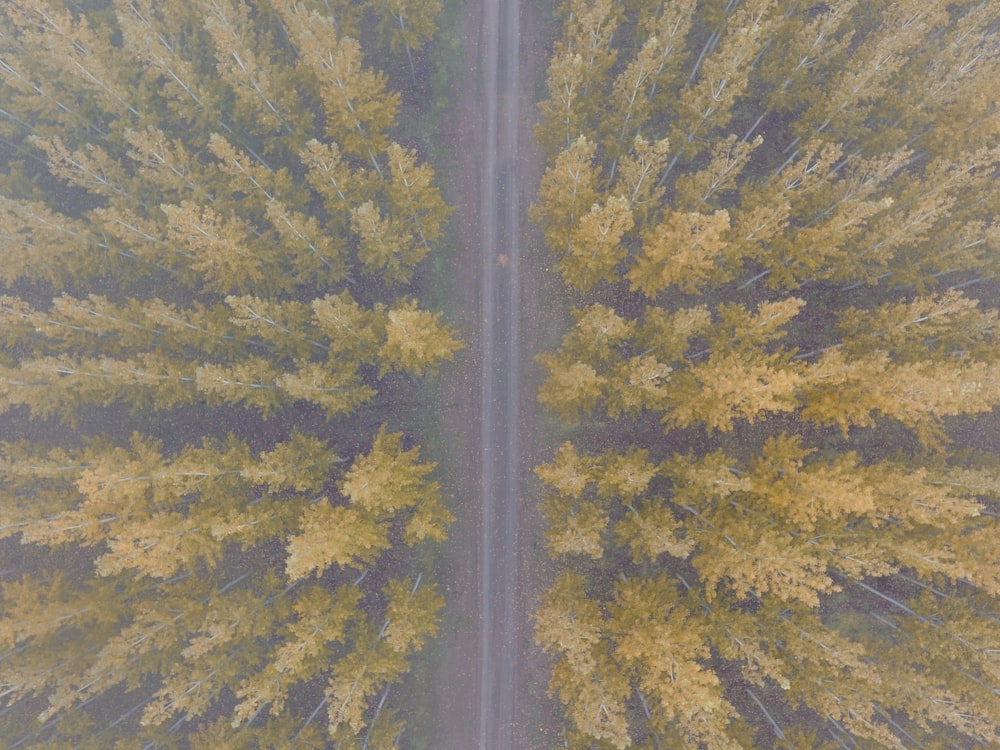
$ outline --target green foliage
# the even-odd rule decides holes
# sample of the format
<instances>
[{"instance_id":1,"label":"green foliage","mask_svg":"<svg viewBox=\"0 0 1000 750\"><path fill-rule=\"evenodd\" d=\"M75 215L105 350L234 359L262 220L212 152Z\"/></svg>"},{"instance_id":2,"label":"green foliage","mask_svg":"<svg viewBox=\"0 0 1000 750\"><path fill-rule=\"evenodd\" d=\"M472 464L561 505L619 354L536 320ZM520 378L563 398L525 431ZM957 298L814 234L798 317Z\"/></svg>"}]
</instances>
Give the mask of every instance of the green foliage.
<instances>
[{"instance_id":1,"label":"green foliage","mask_svg":"<svg viewBox=\"0 0 1000 750\"><path fill-rule=\"evenodd\" d=\"M807 3L755 0L751 2L564 3L562 36L554 47L537 136L548 160L531 213L578 308L558 347L537 356L544 373L538 401L572 428L573 437L537 468L547 548L559 571L535 612L535 639L554 661L550 689L564 707L567 747L957 747L1000 743L999 673L985 643L998 639L997 455L975 449L978 435L995 435L1000 392L1000 343L992 281L997 272L997 119L982 110L1000 65L995 42L997 11L979 2ZM630 216L598 235L593 217L622 200Z\"/></svg>"}]
</instances>

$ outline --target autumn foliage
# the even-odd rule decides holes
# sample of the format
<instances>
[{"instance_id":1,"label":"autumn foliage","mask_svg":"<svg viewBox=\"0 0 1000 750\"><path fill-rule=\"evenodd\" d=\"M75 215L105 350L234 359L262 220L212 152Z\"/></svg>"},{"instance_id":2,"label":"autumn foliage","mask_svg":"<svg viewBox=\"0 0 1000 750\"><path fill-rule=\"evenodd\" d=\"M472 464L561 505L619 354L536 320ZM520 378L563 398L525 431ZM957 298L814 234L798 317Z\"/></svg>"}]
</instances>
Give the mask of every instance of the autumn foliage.
<instances>
[{"instance_id":1,"label":"autumn foliage","mask_svg":"<svg viewBox=\"0 0 1000 750\"><path fill-rule=\"evenodd\" d=\"M141 0L71 3L26 0L2 4L0 16L0 429L11 432L0 447L0 661L0 735L5 745L23 747L392 747L404 729L389 692L436 629L443 600L425 566L453 519L429 463L411 437L393 429L388 398L406 397L418 377L437 370L462 347L454 327L420 302L419 263L438 247L450 212L411 132L398 123L403 99L376 59L412 76L408 60L435 33L438 4Z\"/></svg>"},{"instance_id":2,"label":"autumn foliage","mask_svg":"<svg viewBox=\"0 0 1000 750\"><path fill-rule=\"evenodd\" d=\"M550 690L565 710L561 744L571 748L926 747L995 746L1000 740L1000 674L993 649L1000 636L999 462L995 451L1000 372L997 308L999 122L992 90L1000 70L996 6L977 2L632 2L565 0L537 131L548 160L531 214L574 301L571 324L556 349L541 354L540 403L573 431L537 469L547 547L559 571L534 612L535 638L552 662Z\"/></svg>"}]
</instances>

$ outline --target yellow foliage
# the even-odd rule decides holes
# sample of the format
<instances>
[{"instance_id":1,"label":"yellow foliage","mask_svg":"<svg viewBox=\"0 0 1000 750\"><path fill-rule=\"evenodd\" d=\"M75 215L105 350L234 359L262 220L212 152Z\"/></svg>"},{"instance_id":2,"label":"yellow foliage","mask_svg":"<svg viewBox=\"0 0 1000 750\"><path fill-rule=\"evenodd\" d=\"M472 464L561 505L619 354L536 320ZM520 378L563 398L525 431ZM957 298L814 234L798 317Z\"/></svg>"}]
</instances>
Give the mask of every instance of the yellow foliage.
<instances>
[{"instance_id":1,"label":"yellow foliage","mask_svg":"<svg viewBox=\"0 0 1000 750\"><path fill-rule=\"evenodd\" d=\"M735 711L722 695L721 682L712 670L699 662L710 658L710 649L696 622L689 618L682 607L673 608L673 586L663 578L651 580L636 579L618 584L608 628L616 633L615 656L626 669L635 674L642 693L656 701L658 710L669 719L677 718L683 727L688 723L711 722L723 730Z\"/></svg>"},{"instance_id":2,"label":"yellow foliage","mask_svg":"<svg viewBox=\"0 0 1000 750\"><path fill-rule=\"evenodd\" d=\"M593 162L597 146L581 135L561 151L543 175L538 189L537 200L530 209L530 218L540 225L548 246L559 253L568 252L570 233L577 225L584 214L594 206L598 198L598 171Z\"/></svg>"},{"instance_id":3,"label":"yellow foliage","mask_svg":"<svg viewBox=\"0 0 1000 750\"><path fill-rule=\"evenodd\" d=\"M554 488L561 494L567 497L575 499L581 496L586 486L592 479L592 472L594 468L594 463L592 459L580 455L573 444L567 441L558 448L551 463L538 465L534 470L536 475L546 484Z\"/></svg>"},{"instance_id":4,"label":"yellow foliage","mask_svg":"<svg viewBox=\"0 0 1000 750\"><path fill-rule=\"evenodd\" d=\"M535 472L545 485L546 536L559 571L539 606L536 634L553 659L551 688L564 708L566 746L798 747L828 740L803 712L822 717L834 741L894 747L995 741L997 673L982 646L996 631L993 599L1000 588L995 522L996 471L973 435L991 435L1000 398L996 304L986 288L997 272L997 124L986 93L1000 67L991 35L997 13L978 2L831 3L797 7L768 0L736 3L624 3L622 26L603 7L563 3L564 36L555 45L539 138L550 155L532 213L572 298L574 322L554 349L536 356L544 371L538 398L574 437ZM617 241L624 255L576 245L597 211L618 197L628 202L631 223ZM658 457L628 483L614 459L641 454ZM615 695L618 688L638 703L621 725ZM586 72L618 54L612 74L595 83ZM599 17L611 21L586 39L579 31ZM582 631L575 645L554 609ZM960 618L948 606L969 607L979 615ZM602 700L604 726L587 707ZM590 555L570 578L569 564ZM666 432L649 430L654 415Z\"/></svg>"},{"instance_id":5,"label":"yellow foliage","mask_svg":"<svg viewBox=\"0 0 1000 750\"><path fill-rule=\"evenodd\" d=\"M547 528L545 534L547 549L551 557L558 558L562 556L583 555L593 559L600 559L604 553L603 537L609 523L609 518L605 509L599 503L582 500L575 500L555 495L544 500L543 509L547 522Z\"/></svg>"},{"instance_id":6,"label":"yellow foliage","mask_svg":"<svg viewBox=\"0 0 1000 750\"><path fill-rule=\"evenodd\" d=\"M379 330L384 326L384 310L381 305L372 310L363 308L346 290L337 295L328 295L312 300L311 305L316 323L325 335L331 355L338 355L342 359L369 362L374 359L379 344L380 334Z\"/></svg>"},{"instance_id":7,"label":"yellow foliage","mask_svg":"<svg viewBox=\"0 0 1000 750\"><path fill-rule=\"evenodd\" d=\"M567 248L568 254L559 263L565 282L582 291L587 291L600 281L615 282L619 277L618 266L628 253L622 243L623 236L632 228L634 223L628 201L620 196L612 196L603 205L595 203L588 212L582 215L570 234Z\"/></svg>"},{"instance_id":8,"label":"yellow foliage","mask_svg":"<svg viewBox=\"0 0 1000 750\"><path fill-rule=\"evenodd\" d=\"M419 376L429 369L436 367L440 362L452 360L455 352L463 348L464 344L458 340L452 327L441 322L442 313L419 309L417 301L412 299L399 301L387 314L385 339L380 348L378 354L381 361L380 376L397 369Z\"/></svg>"},{"instance_id":9,"label":"yellow foliage","mask_svg":"<svg viewBox=\"0 0 1000 750\"><path fill-rule=\"evenodd\" d=\"M379 209L372 201L366 201L351 210L351 228L361 239L357 255L371 275L383 275L390 281L401 283L409 281L413 268L426 254L426 249L415 245L415 238L404 225L390 218L383 218Z\"/></svg>"},{"instance_id":10,"label":"yellow foliage","mask_svg":"<svg viewBox=\"0 0 1000 750\"><path fill-rule=\"evenodd\" d=\"M787 532L779 528L753 526L742 517L726 518L722 513L712 517L712 526L694 536L699 549L691 560L702 580L706 599L711 602L719 593L721 584L741 598L772 594L783 601L798 601L813 607L819 607L820 595L841 590L829 575L829 559L821 548L809 549L795 543Z\"/></svg>"},{"instance_id":11,"label":"yellow foliage","mask_svg":"<svg viewBox=\"0 0 1000 750\"><path fill-rule=\"evenodd\" d=\"M335 20L299 5L281 4L279 9L289 34L299 51L302 61L311 70L317 81L326 116L326 135L345 151L368 159L370 154L384 150L388 144L387 130L394 125L400 101L399 93L386 91L387 80L384 75L363 66L362 51L359 42L338 32Z\"/></svg>"},{"instance_id":12,"label":"yellow foliage","mask_svg":"<svg viewBox=\"0 0 1000 750\"><path fill-rule=\"evenodd\" d=\"M564 362L563 358L551 355L541 354L536 358L549 372L549 376L538 391L538 400L544 406L556 412L568 421L573 420L591 413L604 393L608 379L598 374L591 365L581 362Z\"/></svg>"},{"instance_id":13,"label":"yellow foliage","mask_svg":"<svg viewBox=\"0 0 1000 750\"><path fill-rule=\"evenodd\" d=\"M628 201L637 223L643 223L650 212L658 210L660 201L665 189L657 186L660 175L666 166L669 153L669 141L665 139L650 142L636 134L630 153L623 155L618 172L616 187Z\"/></svg>"},{"instance_id":14,"label":"yellow foliage","mask_svg":"<svg viewBox=\"0 0 1000 750\"><path fill-rule=\"evenodd\" d=\"M561 349L579 359L589 359L595 362L615 357L615 348L628 341L634 331L635 323L622 317L611 307L600 304L594 304L579 310L574 311L575 325L563 338Z\"/></svg>"},{"instance_id":15,"label":"yellow foliage","mask_svg":"<svg viewBox=\"0 0 1000 750\"><path fill-rule=\"evenodd\" d=\"M191 266L221 293L255 290L262 287L265 281L267 268L266 257L251 246L250 230L241 218L221 216L211 207L199 207L188 201L182 201L180 205L164 204L160 206L168 221L168 236L185 247L192 256Z\"/></svg>"},{"instance_id":16,"label":"yellow foliage","mask_svg":"<svg viewBox=\"0 0 1000 750\"><path fill-rule=\"evenodd\" d=\"M378 371L420 375L461 348L450 326L415 302L386 296L393 281L411 281L416 264L441 240L449 214L412 126L395 127L401 97L369 65L372 38L401 51L434 36L437 4L323 2L216 0L202 3L125 0L69 6L45 0L0 3L0 75L3 91L2 140L18 155L0 174L0 340L0 414L35 442L0 447L0 536L45 567L42 578L7 570L0 636L5 642L1 735L25 746L109 747L168 737L186 747L299 744L388 747L401 731L389 705L371 728L373 700L408 669L407 658L433 634L440 602L429 579L400 595L379 589L386 581L351 569L380 567L389 546L442 541L453 519L419 455L383 430L371 451L356 457L369 419L355 409L374 397ZM330 681L331 727L301 711L302 699L316 706ZM141 705L99 717L108 697L142 693ZM36 421L59 417L71 430L40 429ZM13 286L33 292L31 305L9 295ZM130 425L151 434L124 446ZM199 428L218 439L199 441ZM394 392L409 378L393 377Z\"/></svg>"},{"instance_id":17,"label":"yellow foliage","mask_svg":"<svg viewBox=\"0 0 1000 750\"><path fill-rule=\"evenodd\" d=\"M754 151L763 143L763 137L758 135L752 140L739 140L734 133L727 137L716 141L712 149L711 159L708 165L697 172L685 175L677 180L678 197L674 203L678 208L686 208L691 211L701 211L703 206L717 204L713 199L717 193L729 190L735 187L737 179L741 174Z\"/></svg>"},{"instance_id":18,"label":"yellow foliage","mask_svg":"<svg viewBox=\"0 0 1000 750\"><path fill-rule=\"evenodd\" d=\"M585 84L585 66L583 56L578 52L570 50L562 50L555 53L549 63L547 75L547 86L550 97L539 104L542 122L536 129L536 136L541 144L548 150L556 151L568 147L579 134L582 129L579 123L580 115L578 101Z\"/></svg>"},{"instance_id":19,"label":"yellow foliage","mask_svg":"<svg viewBox=\"0 0 1000 750\"><path fill-rule=\"evenodd\" d=\"M606 498L619 498L626 504L635 498L645 493L650 482L658 473L658 467L648 461L649 452L644 449L633 449L623 454L609 452L604 455L596 472L598 494Z\"/></svg>"},{"instance_id":20,"label":"yellow foliage","mask_svg":"<svg viewBox=\"0 0 1000 750\"><path fill-rule=\"evenodd\" d=\"M401 653L408 654L420 649L425 641L436 634L439 620L438 614L444 605L444 598L430 585L422 585L419 579L415 582L408 578L390 580L384 590L388 603L386 609L386 626L384 637L390 648Z\"/></svg>"},{"instance_id":21,"label":"yellow foliage","mask_svg":"<svg viewBox=\"0 0 1000 750\"><path fill-rule=\"evenodd\" d=\"M371 514L358 508L333 506L325 497L307 508L301 519L299 533L290 536L287 542L287 556L285 562L285 571L290 580L299 580L315 572L318 577L332 565L347 567L363 565L374 559L383 551L391 546L387 536L386 526L377 522Z\"/></svg>"},{"instance_id":22,"label":"yellow foliage","mask_svg":"<svg viewBox=\"0 0 1000 750\"><path fill-rule=\"evenodd\" d=\"M453 209L445 204L434 184L434 169L426 162L418 164L416 152L393 142L387 146L386 154L389 163L390 175L387 193L394 215L407 223L419 239L425 254L430 251L429 243L434 243L440 238L445 222ZM417 261L424 256L413 253Z\"/></svg>"},{"instance_id":23,"label":"yellow foliage","mask_svg":"<svg viewBox=\"0 0 1000 750\"><path fill-rule=\"evenodd\" d=\"M670 504L662 500L650 498L627 506L629 512L614 526L615 535L620 544L628 546L633 560L637 564L647 561L654 562L664 553L677 558L686 558L694 548L693 540L679 538L678 533L682 528Z\"/></svg>"},{"instance_id":24,"label":"yellow foliage","mask_svg":"<svg viewBox=\"0 0 1000 750\"><path fill-rule=\"evenodd\" d=\"M627 274L632 289L640 291L648 297L654 298L664 289L673 286L686 293L696 293L708 282L718 276L721 258L726 248L725 234L729 229L730 218L728 211L721 209L711 214L692 212L669 211L662 222L644 236L642 252Z\"/></svg>"},{"instance_id":25,"label":"yellow foliage","mask_svg":"<svg viewBox=\"0 0 1000 750\"><path fill-rule=\"evenodd\" d=\"M633 416L645 410L662 411L668 403L669 385L672 368L651 356L637 356L619 364L612 375L612 387L608 389L607 410L610 417L617 418L622 414Z\"/></svg>"},{"instance_id":26,"label":"yellow foliage","mask_svg":"<svg viewBox=\"0 0 1000 750\"><path fill-rule=\"evenodd\" d=\"M799 390L804 379L796 366L762 358L750 363L737 354L710 357L709 361L674 377L673 381L682 387L668 391L668 399L671 407L663 421L683 427L702 422L710 430L731 431L735 419L744 419L752 423L773 413L794 411L800 404Z\"/></svg>"},{"instance_id":27,"label":"yellow foliage","mask_svg":"<svg viewBox=\"0 0 1000 750\"><path fill-rule=\"evenodd\" d=\"M437 500L440 490L439 483L424 479L435 467L435 463L418 463L419 448L402 449L402 433L388 433L384 424L375 437L371 450L356 460L340 484L340 490L350 501L352 507L360 509L376 518L385 518L403 509L415 506L427 499Z\"/></svg>"},{"instance_id":28,"label":"yellow foliage","mask_svg":"<svg viewBox=\"0 0 1000 750\"><path fill-rule=\"evenodd\" d=\"M428 496L423 498L417 505L405 526L403 538L406 543L411 546L426 540L441 542L447 540L447 529L457 518L435 497Z\"/></svg>"}]
</instances>

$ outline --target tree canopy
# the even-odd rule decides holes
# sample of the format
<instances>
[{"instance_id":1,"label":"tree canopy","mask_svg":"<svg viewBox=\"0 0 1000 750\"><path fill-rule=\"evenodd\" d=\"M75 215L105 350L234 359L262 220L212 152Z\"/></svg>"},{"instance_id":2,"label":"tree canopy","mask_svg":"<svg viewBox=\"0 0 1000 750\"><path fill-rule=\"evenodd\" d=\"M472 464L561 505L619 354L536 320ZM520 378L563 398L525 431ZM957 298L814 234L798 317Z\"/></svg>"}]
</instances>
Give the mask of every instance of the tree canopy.
<instances>
[{"instance_id":1,"label":"tree canopy","mask_svg":"<svg viewBox=\"0 0 1000 750\"><path fill-rule=\"evenodd\" d=\"M551 692L565 709L564 744L571 748L926 747L995 746L1000 740L1000 674L990 645L1000 638L997 445L1000 363L996 304L999 123L991 90L1000 69L996 7L980 2L631 2L566 0L559 10L564 29L553 50L537 134L548 160L531 213L572 299L572 321L557 347L538 356L543 375L538 401L567 427L567 440L535 469L549 552L558 571L534 612L536 641L552 660Z\"/></svg>"},{"instance_id":2,"label":"tree canopy","mask_svg":"<svg viewBox=\"0 0 1000 750\"><path fill-rule=\"evenodd\" d=\"M413 131L400 124L399 74L412 75L405 59L435 34L438 6L391 3L114 0L100 3L18 0L0 9L0 427L6 434L0 449L0 551L5 561L0 588L0 735L17 747L392 747L405 729L389 692L436 629L443 602L427 566L453 519L432 462L423 461L413 436L394 429L389 407L463 347L455 327L421 303L420 261L438 249L450 213ZM386 74L372 65L394 59L398 70Z\"/></svg>"}]
</instances>

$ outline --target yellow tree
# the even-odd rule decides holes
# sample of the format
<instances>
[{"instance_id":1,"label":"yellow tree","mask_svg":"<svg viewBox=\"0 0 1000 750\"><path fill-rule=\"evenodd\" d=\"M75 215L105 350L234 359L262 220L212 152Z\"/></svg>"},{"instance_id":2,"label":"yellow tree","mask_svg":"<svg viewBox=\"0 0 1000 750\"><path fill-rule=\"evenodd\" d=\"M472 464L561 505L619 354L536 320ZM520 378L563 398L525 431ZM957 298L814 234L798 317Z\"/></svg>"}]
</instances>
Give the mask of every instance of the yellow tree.
<instances>
[{"instance_id":1,"label":"yellow tree","mask_svg":"<svg viewBox=\"0 0 1000 750\"><path fill-rule=\"evenodd\" d=\"M204 27L210 36L215 48L216 70L231 86L238 99L254 119L255 126L265 133L286 131L291 127L286 119L290 114L280 98L284 93L269 54L275 47L266 37L259 40L256 35L266 29L253 23L250 6L240 0L213 0L206 8Z\"/></svg>"},{"instance_id":2,"label":"yellow tree","mask_svg":"<svg viewBox=\"0 0 1000 750\"><path fill-rule=\"evenodd\" d=\"M436 21L441 9L441 4L439 0L417 3L400 0L371 0L369 7L373 9L378 19L376 28L384 43L392 52L419 50L425 43L432 38L437 28Z\"/></svg>"},{"instance_id":3,"label":"yellow tree","mask_svg":"<svg viewBox=\"0 0 1000 750\"><path fill-rule=\"evenodd\" d=\"M619 749L628 747L630 743L625 715L625 701L630 691L627 683L612 666L603 632L605 627L598 603L587 597L582 576L566 571L561 574L543 598L534 615L536 640L555 661L551 690L565 702L576 731L595 740L606 742Z\"/></svg>"},{"instance_id":4,"label":"yellow tree","mask_svg":"<svg viewBox=\"0 0 1000 750\"><path fill-rule=\"evenodd\" d=\"M635 579L617 585L608 629L615 633L615 659L627 670L633 674L646 705L658 714L656 722L677 722L686 743L722 748L741 747L728 734L726 725L736 717L735 709L723 695L721 682L714 672L702 665L710 657L710 647L697 619L689 617L684 606L678 606L676 586L665 578Z\"/></svg>"},{"instance_id":5,"label":"yellow tree","mask_svg":"<svg viewBox=\"0 0 1000 750\"><path fill-rule=\"evenodd\" d=\"M282 275L274 273L273 260L269 263L269 253L252 240L250 230L241 219L221 216L210 207L200 207L185 200L180 205L162 204L161 209L167 217L168 237L188 249L192 257L191 268L202 274L219 292L250 291L265 289L277 280L279 284Z\"/></svg>"},{"instance_id":6,"label":"yellow tree","mask_svg":"<svg viewBox=\"0 0 1000 750\"><path fill-rule=\"evenodd\" d=\"M388 281L400 283L409 281L414 266L426 255L427 249L418 243L416 236L399 221L389 217L383 218L379 207L371 201L366 201L352 210L352 231L360 237L358 257L370 273L383 276Z\"/></svg>"},{"instance_id":7,"label":"yellow tree","mask_svg":"<svg viewBox=\"0 0 1000 750\"><path fill-rule=\"evenodd\" d=\"M382 33L358 3L328 2L320 13L291 2L114 0L98 5L21 0L0 6L0 134L10 147L0 187L0 432L35 437L0 449L0 542L15 562L5 575L0 611L5 676L0 694L0 736L21 747L206 746L392 746L403 727L387 685L404 678L411 656L434 635L441 599L421 565L426 547L444 540L453 517L411 440L383 431L376 442L367 403L377 400L380 371L418 375L451 358L460 345L440 314L388 290L414 277L419 261L438 247L449 211L436 188L434 172L415 155L426 145L408 123L396 123L397 83L365 66ZM351 220L369 205L409 242L388 261L373 262ZM406 46L434 34L433 4L395 14ZM399 474L379 484L396 501L380 503L350 481L367 469ZM343 707L343 721L316 720L325 705Z\"/></svg>"},{"instance_id":8,"label":"yellow tree","mask_svg":"<svg viewBox=\"0 0 1000 750\"><path fill-rule=\"evenodd\" d=\"M563 49L554 54L548 65L547 82L549 97L538 105L544 123L537 128L536 136L540 144L548 150L553 151L568 147L584 128L582 121L584 108L579 101L584 85L584 76L585 72L583 56L579 52L569 49Z\"/></svg>"},{"instance_id":9,"label":"yellow tree","mask_svg":"<svg viewBox=\"0 0 1000 750\"><path fill-rule=\"evenodd\" d=\"M708 281L721 275L721 262L726 250L725 234L729 228L730 218L726 210L720 209L710 214L670 211L643 241L642 253L627 274L632 287L653 298L666 287L675 286L682 292L697 292Z\"/></svg>"},{"instance_id":10,"label":"yellow tree","mask_svg":"<svg viewBox=\"0 0 1000 750\"><path fill-rule=\"evenodd\" d=\"M628 253L622 243L624 235L633 227L632 212L626 199L619 196L612 196L603 205L595 203L588 212L582 215L569 237L567 255L559 265L567 284L585 292L601 281L612 282L618 279L618 265Z\"/></svg>"},{"instance_id":11,"label":"yellow tree","mask_svg":"<svg viewBox=\"0 0 1000 750\"><path fill-rule=\"evenodd\" d=\"M119 264L118 251L113 249L85 222L62 215L40 202L0 197L0 245L5 261L0 277L8 284L23 278L43 278L57 289L65 288L74 278L94 278Z\"/></svg>"},{"instance_id":12,"label":"yellow tree","mask_svg":"<svg viewBox=\"0 0 1000 750\"><path fill-rule=\"evenodd\" d=\"M399 102L398 94L386 91L387 80L384 75L364 67L362 49L357 40L338 32L334 18L307 11L303 6L281 3L279 9L288 33L298 49L302 60L315 78L326 116L325 134L349 153L373 160L388 145L387 130L394 124Z\"/></svg>"},{"instance_id":13,"label":"yellow tree","mask_svg":"<svg viewBox=\"0 0 1000 750\"><path fill-rule=\"evenodd\" d=\"M637 135L628 154L619 158L616 187L628 201L633 215L637 223L644 223L648 217L648 211L657 210L664 191L658 184L661 174L666 166L669 152L669 141L665 139L651 142Z\"/></svg>"},{"instance_id":14,"label":"yellow tree","mask_svg":"<svg viewBox=\"0 0 1000 750\"><path fill-rule=\"evenodd\" d=\"M323 142L314 138L306 142L299 153L299 158L307 170L306 180L317 196L321 200L328 215L327 224L331 232L342 233L349 225L352 209L366 201L369 193L367 176L364 169L352 166L336 142Z\"/></svg>"},{"instance_id":15,"label":"yellow tree","mask_svg":"<svg viewBox=\"0 0 1000 750\"><path fill-rule=\"evenodd\" d=\"M530 213L531 218L540 225L549 247L558 249L564 252L569 251L567 237L580 221L583 215L595 205L599 194L598 189L599 172L593 163L596 146L581 135L559 153L553 164L547 167L539 188L537 202L533 204Z\"/></svg>"},{"instance_id":16,"label":"yellow tree","mask_svg":"<svg viewBox=\"0 0 1000 750\"><path fill-rule=\"evenodd\" d=\"M370 452L357 460L341 482L340 490L347 503L334 505L323 497L303 514L300 532L289 540L286 573L294 580L315 573L320 576L331 564L343 567L363 566L375 560L382 551L390 547L389 534L392 519L404 513L409 517L427 507L436 508L441 504L439 483L425 479L435 466L430 463L417 463L419 449L402 450L402 433L387 433L384 426L377 433ZM436 515L443 528L453 519L446 512L438 511ZM406 542L412 545L423 539L409 534Z\"/></svg>"},{"instance_id":17,"label":"yellow tree","mask_svg":"<svg viewBox=\"0 0 1000 750\"><path fill-rule=\"evenodd\" d=\"M614 64L618 54L611 42L620 22L621 10L612 0L603 0L590 4L575 0L567 4L562 38L558 40L548 74L549 98L538 105L544 118L536 133L540 143L550 150L567 148L585 129L594 127L593 119L599 108L605 76Z\"/></svg>"},{"instance_id":18,"label":"yellow tree","mask_svg":"<svg viewBox=\"0 0 1000 750\"><path fill-rule=\"evenodd\" d=\"M386 190L387 198L394 214L411 225L410 230L415 234L426 249L440 238L446 220L452 210L442 199L434 183L434 170L428 163L417 163L417 154L411 149L407 149L394 142L389 144L386 152L390 173L390 177Z\"/></svg>"},{"instance_id":19,"label":"yellow tree","mask_svg":"<svg viewBox=\"0 0 1000 750\"><path fill-rule=\"evenodd\" d=\"M536 638L553 659L550 689L563 705L567 746L693 747L950 747L997 743L996 665L982 645L997 636L996 451L980 437L994 433L1000 399L995 296L990 286L997 269L996 117L983 116L999 56L986 39L998 13L980 3L649 3L634 1L602 59L615 61L583 94L583 61L566 53L579 48L577 6L563 6L563 38L555 46L540 137L548 157L532 213L565 284L572 315L558 345L536 356L544 371L538 397L573 436L536 470L547 545L557 571L536 608ZM589 206L603 206L616 195L628 201L632 222L608 280L629 282L612 289L591 282L593 261L572 251ZM602 685L618 685L630 699L624 712L606 693L604 724L590 720L584 706L596 664ZM586 204L573 203L578 185L590 188Z\"/></svg>"},{"instance_id":20,"label":"yellow tree","mask_svg":"<svg viewBox=\"0 0 1000 750\"><path fill-rule=\"evenodd\" d=\"M399 302L386 313L386 335L378 353L381 375L397 369L420 376L427 369L435 366L443 360L451 360L456 352L464 346L454 335L451 327L441 321L442 314L418 309L416 299Z\"/></svg>"}]
</instances>

